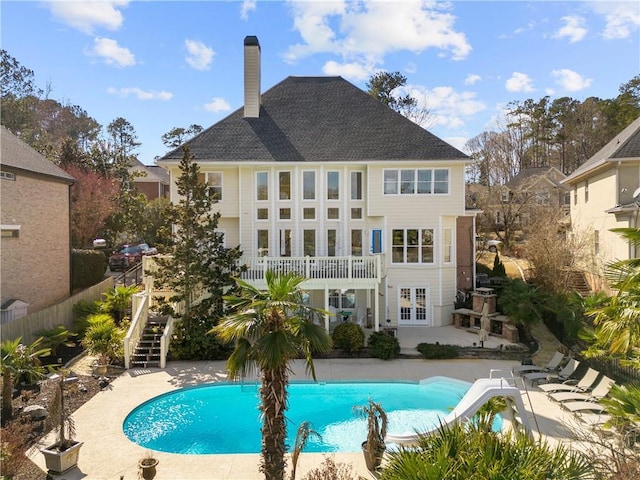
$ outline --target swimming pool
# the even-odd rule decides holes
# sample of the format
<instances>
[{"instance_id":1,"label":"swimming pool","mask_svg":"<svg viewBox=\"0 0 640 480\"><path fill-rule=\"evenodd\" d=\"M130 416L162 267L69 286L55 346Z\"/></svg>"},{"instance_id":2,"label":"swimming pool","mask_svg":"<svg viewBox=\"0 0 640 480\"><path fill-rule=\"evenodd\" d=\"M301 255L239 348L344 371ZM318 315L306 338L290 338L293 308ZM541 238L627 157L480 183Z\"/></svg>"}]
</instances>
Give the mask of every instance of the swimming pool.
<instances>
[{"instance_id":1,"label":"swimming pool","mask_svg":"<svg viewBox=\"0 0 640 480\"><path fill-rule=\"evenodd\" d=\"M353 413L353 405L365 405L370 397L383 406L389 416L389 432L401 432L419 430L435 425L455 406L470 387L469 383L443 377L435 377L419 382L290 382L289 387L289 408L286 414L288 421L288 445L293 446L298 425L304 421L310 421L313 427L322 437L321 442L313 438L304 450L308 452L361 452L360 444L366 437L366 423ZM146 448L160 451L185 454L222 454L259 453L261 441L258 385L223 384L184 388L154 398L140 405L129 414L123 424L124 433L132 441Z\"/></svg>"}]
</instances>

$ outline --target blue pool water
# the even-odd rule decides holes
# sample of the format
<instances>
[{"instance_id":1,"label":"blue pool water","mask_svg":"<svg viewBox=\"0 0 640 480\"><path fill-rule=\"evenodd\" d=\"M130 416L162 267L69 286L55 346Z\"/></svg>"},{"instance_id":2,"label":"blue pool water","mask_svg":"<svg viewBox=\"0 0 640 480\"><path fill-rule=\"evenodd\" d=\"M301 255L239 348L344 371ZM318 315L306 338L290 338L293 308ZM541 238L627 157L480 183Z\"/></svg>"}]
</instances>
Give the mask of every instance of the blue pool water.
<instances>
[{"instance_id":1,"label":"blue pool water","mask_svg":"<svg viewBox=\"0 0 640 480\"><path fill-rule=\"evenodd\" d=\"M288 445L293 446L298 425L304 421L312 422L313 429L322 435L322 441L312 439L304 450L308 452L357 452L366 436L366 422L353 413L353 405L365 405L370 397L383 406L389 416L389 431L398 433L423 429L438 424L438 419L443 417L455 406L470 387L469 383L442 377L435 377L425 382L349 382L305 383L293 382L289 384ZM261 439L258 385L212 384L197 387L185 388L156 397L137 407L126 418L122 429L129 439L146 448L160 451L185 454L220 454L259 453Z\"/></svg>"}]
</instances>

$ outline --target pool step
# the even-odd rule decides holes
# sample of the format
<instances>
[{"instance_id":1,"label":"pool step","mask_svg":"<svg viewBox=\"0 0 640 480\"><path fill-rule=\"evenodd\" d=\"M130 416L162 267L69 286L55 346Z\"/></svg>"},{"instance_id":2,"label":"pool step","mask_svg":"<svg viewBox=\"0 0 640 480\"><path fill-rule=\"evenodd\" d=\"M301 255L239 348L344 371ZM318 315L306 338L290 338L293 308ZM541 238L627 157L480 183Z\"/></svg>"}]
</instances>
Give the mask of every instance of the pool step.
<instances>
[{"instance_id":1,"label":"pool step","mask_svg":"<svg viewBox=\"0 0 640 480\"><path fill-rule=\"evenodd\" d=\"M131 357L130 362L131 368L147 368L160 366L160 354L161 352L160 341L167 319L166 317L156 317L148 320L140 339Z\"/></svg>"}]
</instances>

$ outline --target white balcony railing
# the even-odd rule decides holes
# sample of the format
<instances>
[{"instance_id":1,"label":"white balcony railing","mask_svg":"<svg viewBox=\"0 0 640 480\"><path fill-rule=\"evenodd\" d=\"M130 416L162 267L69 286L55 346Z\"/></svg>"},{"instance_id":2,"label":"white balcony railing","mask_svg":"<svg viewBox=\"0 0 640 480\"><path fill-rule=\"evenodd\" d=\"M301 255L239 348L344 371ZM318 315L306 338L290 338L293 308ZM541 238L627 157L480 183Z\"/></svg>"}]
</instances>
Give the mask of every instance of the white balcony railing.
<instances>
[{"instance_id":1,"label":"white balcony railing","mask_svg":"<svg viewBox=\"0 0 640 480\"><path fill-rule=\"evenodd\" d=\"M379 282L381 277L381 264L379 256L349 256L345 257L249 257L241 259L240 263L247 265L247 270L241 274L241 279L249 281L264 281L265 272L271 270L277 273L285 273L294 272L310 280L341 280L358 282Z\"/></svg>"}]
</instances>

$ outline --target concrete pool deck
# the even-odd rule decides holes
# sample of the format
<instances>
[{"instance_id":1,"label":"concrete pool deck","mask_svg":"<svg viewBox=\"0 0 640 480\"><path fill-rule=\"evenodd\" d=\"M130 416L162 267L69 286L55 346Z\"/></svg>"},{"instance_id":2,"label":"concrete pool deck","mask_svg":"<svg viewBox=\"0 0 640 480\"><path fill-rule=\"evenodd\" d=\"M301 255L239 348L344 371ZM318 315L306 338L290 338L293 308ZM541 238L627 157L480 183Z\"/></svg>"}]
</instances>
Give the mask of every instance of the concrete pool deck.
<instances>
[{"instance_id":1,"label":"concrete pool deck","mask_svg":"<svg viewBox=\"0 0 640 480\"><path fill-rule=\"evenodd\" d=\"M75 412L76 438L84 443L80 453L78 467L62 475L51 478L70 480L90 479L127 480L138 478L137 462L148 450L131 442L123 433L122 426L127 414L138 405L151 398L178 388L206 383L227 381L224 361L202 362L169 362L166 369L130 369L114 379L110 385ZM491 369L503 369L508 371L518 362L489 360L443 360L403 359L388 361L368 359L321 359L315 361L317 379L322 381L341 380L418 380L435 376L446 376L472 382L476 379L488 377ZM259 454L225 455L186 455L155 452L160 461L155 479L160 480L216 480L220 479L251 480L265 478L258 471ZM542 435L551 445L573 438L569 428L571 416L549 400L539 390L532 390L522 397L531 418L532 409L536 419L532 422L536 437ZM335 461L350 464L354 475L372 478L366 469L362 453L341 454L334 455ZM302 478L310 469L319 467L327 454L303 452L299 459L297 478ZM49 435L30 451L30 457L41 469L46 471L43 457L37 449L53 442L53 436ZM298 361L293 364L292 380L308 380L302 361Z\"/></svg>"}]
</instances>

